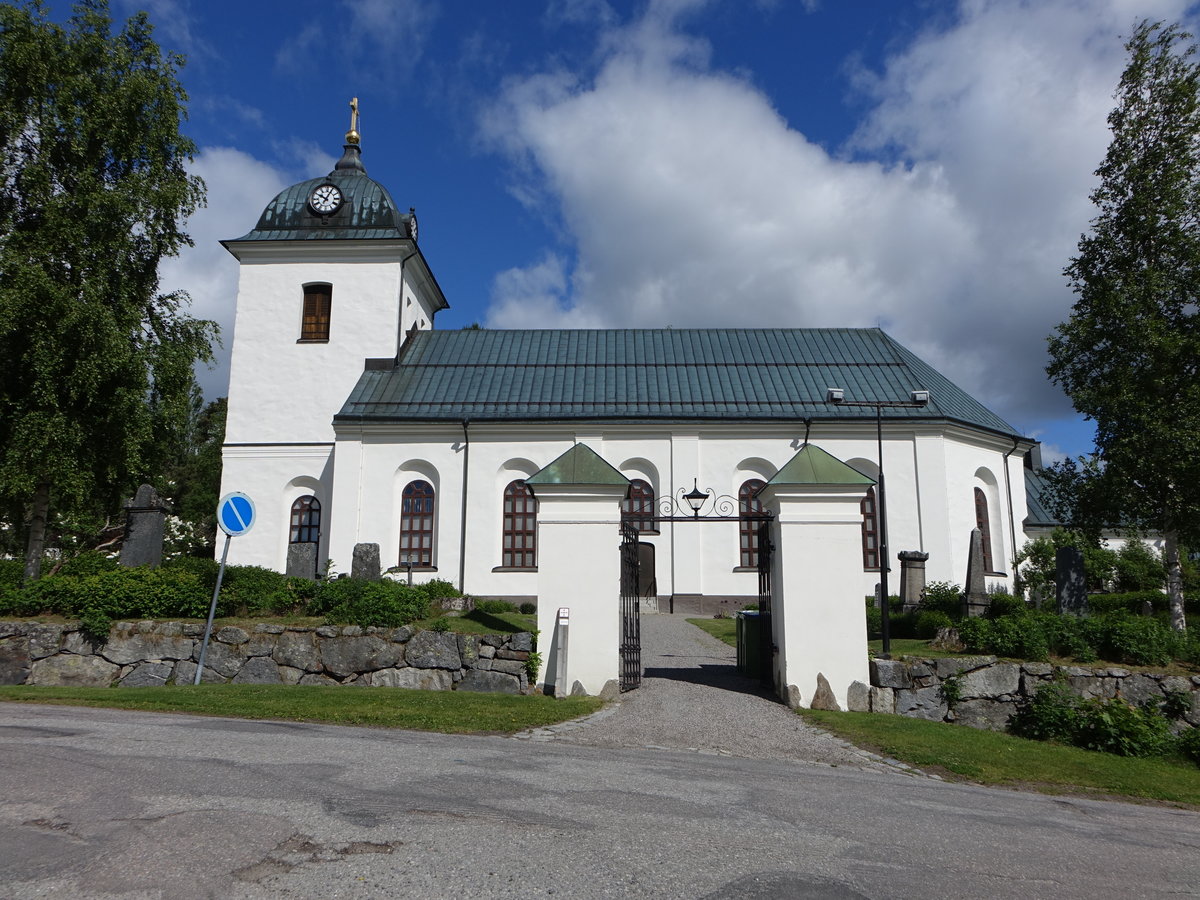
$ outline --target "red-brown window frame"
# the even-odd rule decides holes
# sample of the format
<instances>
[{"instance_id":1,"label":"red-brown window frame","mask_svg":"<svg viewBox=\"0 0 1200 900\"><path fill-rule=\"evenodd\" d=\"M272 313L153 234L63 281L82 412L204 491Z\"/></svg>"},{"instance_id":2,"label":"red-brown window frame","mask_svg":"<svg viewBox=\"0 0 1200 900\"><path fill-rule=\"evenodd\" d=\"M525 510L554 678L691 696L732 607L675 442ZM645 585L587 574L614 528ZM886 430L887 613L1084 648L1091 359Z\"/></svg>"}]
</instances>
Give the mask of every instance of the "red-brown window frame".
<instances>
[{"instance_id":1,"label":"red-brown window frame","mask_svg":"<svg viewBox=\"0 0 1200 900\"><path fill-rule=\"evenodd\" d=\"M627 522L633 525L638 532L657 534L659 530L657 524L654 520L655 510L655 493L653 487L646 481L642 479L632 479L630 483L629 495L622 503L622 517Z\"/></svg>"},{"instance_id":2,"label":"red-brown window frame","mask_svg":"<svg viewBox=\"0 0 1200 900\"><path fill-rule=\"evenodd\" d=\"M762 518L749 518L749 516L763 513L762 503L755 494L766 485L762 479L749 479L740 486L738 496L740 521L739 522L739 568L758 568L759 531Z\"/></svg>"},{"instance_id":3,"label":"red-brown window frame","mask_svg":"<svg viewBox=\"0 0 1200 900\"><path fill-rule=\"evenodd\" d=\"M301 337L300 342L317 342L329 340L331 316L332 285L327 283L315 283L304 285Z\"/></svg>"},{"instance_id":4,"label":"red-brown window frame","mask_svg":"<svg viewBox=\"0 0 1200 900\"><path fill-rule=\"evenodd\" d=\"M291 506L289 544L305 543L319 543L321 522L321 505L318 499L312 495L306 495L296 499Z\"/></svg>"},{"instance_id":5,"label":"red-brown window frame","mask_svg":"<svg viewBox=\"0 0 1200 900\"><path fill-rule=\"evenodd\" d=\"M516 569L535 569L537 565L537 523L538 501L523 479L519 479L507 484L503 496L502 567Z\"/></svg>"},{"instance_id":6,"label":"red-brown window frame","mask_svg":"<svg viewBox=\"0 0 1200 900\"><path fill-rule=\"evenodd\" d=\"M868 488L867 492L860 504L860 509L863 517L862 522L862 534L863 564L864 570L873 571L879 571L879 539L877 497L874 486Z\"/></svg>"},{"instance_id":7,"label":"red-brown window frame","mask_svg":"<svg viewBox=\"0 0 1200 900\"><path fill-rule=\"evenodd\" d=\"M434 539L436 515L436 493L434 487L427 481L419 479L408 483L403 490L400 522L399 557L402 565L407 556L414 568L432 568L434 564Z\"/></svg>"},{"instance_id":8,"label":"red-brown window frame","mask_svg":"<svg viewBox=\"0 0 1200 900\"><path fill-rule=\"evenodd\" d=\"M993 564L988 505L985 492L981 488L975 487L974 492L976 519L976 524L981 534L984 571L990 574L997 574Z\"/></svg>"}]
</instances>

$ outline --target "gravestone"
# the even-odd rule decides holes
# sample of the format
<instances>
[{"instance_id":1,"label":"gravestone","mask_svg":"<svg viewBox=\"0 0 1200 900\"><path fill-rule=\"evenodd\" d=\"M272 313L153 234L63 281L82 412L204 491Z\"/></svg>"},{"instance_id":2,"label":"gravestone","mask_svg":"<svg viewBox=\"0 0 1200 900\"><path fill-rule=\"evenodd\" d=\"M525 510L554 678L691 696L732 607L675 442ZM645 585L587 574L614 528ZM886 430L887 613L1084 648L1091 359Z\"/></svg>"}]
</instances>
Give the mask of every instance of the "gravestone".
<instances>
[{"instance_id":1,"label":"gravestone","mask_svg":"<svg viewBox=\"0 0 1200 900\"><path fill-rule=\"evenodd\" d=\"M351 573L351 578L375 581L379 581L381 577L380 554L380 548L378 543L359 543L354 546Z\"/></svg>"},{"instance_id":2,"label":"gravestone","mask_svg":"<svg viewBox=\"0 0 1200 900\"><path fill-rule=\"evenodd\" d=\"M967 573L965 582L966 586L964 594L964 617L977 617L986 614L990 602L984 580L984 565L982 535L977 527L971 531Z\"/></svg>"},{"instance_id":3,"label":"gravestone","mask_svg":"<svg viewBox=\"0 0 1200 900\"><path fill-rule=\"evenodd\" d=\"M911 612L918 608L926 582L925 573L929 553L917 551L902 551L897 554L901 565L900 597L902 602L902 612Z\"/></svg>"},{"instance_id":4,"label":"gravestone","mask_svg":"<svg viewBox=\"0 0 1200 900\"><path fill-rule=\"evenodd\" d=\"M882 604L881 600L882 596L882 584L878 581L874 588L874 607L878 609L882 609Z\"/></svg>"},{"instance_id":5,"label":"gravestone","mask_svg":"<svg viewBox=\"0 0 1200 900\"><path fill-rule=\"evenodd\" d=\"M1086 580L1082 550L1072 547L1059 547L1056 553L1056 574L1055 579L1057 612L1083 616L1087 611L1087 601Z\"/></svg>"},{"instance_id":6,"label":"gravestone","mask_svg":"<svg viewBox=\"0 0 1200 900\"><path fill-rule=\"evenodd\" d=\"M317 571L318 544L314 542L290 543L287 550L286 575L293 577L298 577L315 580Z\"/></svg>"},{"instance_id":7,"label":"gravestone","mask_svg":"<svg viewBox=\"0 0 1200 900\"><path fill-rule=\"evenodd\" d=\"M121 565L130 567L139 566L157 567L161 564L165 523L168 506L157 494L152 485L142 484L133 498L125 504L126 518L125 533L119 559Z\"/></svg>"}]
</instances>

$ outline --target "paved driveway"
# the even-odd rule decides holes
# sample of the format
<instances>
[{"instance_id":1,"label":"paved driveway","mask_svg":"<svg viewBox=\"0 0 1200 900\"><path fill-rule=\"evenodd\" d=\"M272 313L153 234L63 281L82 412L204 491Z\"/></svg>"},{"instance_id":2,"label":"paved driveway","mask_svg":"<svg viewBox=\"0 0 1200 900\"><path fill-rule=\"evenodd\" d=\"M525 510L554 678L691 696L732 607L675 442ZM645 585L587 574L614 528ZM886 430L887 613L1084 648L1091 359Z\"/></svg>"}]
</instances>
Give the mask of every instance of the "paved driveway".
<instances>
[{"instance_id":1,"label":"paved driveway","mask_svg":"<svg viewBox=\"0 0 1200 900\"><path fill-rule=\"evenodd\" d=\"M528 738L607 748L661 748L758 759L792 760L878 769L886 767L878 758L807 725L800 717L762 689L758 681L736 673L736 650L688 623L684 617L663 614L642 616L643 683L640 688L622 695L621 702L582 722L529 733Z\"/></svg>"}]
</instances>

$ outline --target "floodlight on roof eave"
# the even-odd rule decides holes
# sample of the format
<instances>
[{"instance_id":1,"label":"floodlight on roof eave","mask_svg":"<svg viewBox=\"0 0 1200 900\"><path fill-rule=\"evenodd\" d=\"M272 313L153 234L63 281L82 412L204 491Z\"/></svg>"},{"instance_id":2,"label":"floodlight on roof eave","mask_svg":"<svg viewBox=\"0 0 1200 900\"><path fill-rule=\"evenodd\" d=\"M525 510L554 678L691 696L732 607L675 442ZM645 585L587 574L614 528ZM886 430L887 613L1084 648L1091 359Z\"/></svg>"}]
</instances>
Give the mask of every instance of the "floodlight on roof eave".
<instances>
[{"instance_id":1,"label":"floodlight on roof eave","mask_svg":"<svg viewBox=\"0 0 1200 900\"><path fill-rule=\"evenodd\" d=\"M844 401L844 389L831 387L827 388L826 397L826 403L839 404Z\"/></svg>"}]
</instances>

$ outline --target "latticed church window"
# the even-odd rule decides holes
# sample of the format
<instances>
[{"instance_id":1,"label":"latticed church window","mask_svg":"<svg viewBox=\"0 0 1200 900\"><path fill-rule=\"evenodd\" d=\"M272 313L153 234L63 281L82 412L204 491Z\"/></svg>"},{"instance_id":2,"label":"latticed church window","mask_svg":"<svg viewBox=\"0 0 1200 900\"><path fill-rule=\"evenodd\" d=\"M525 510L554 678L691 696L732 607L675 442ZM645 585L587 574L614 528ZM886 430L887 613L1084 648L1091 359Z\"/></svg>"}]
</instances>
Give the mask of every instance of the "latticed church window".
<instances>
[{"instance_id":1,"label":"latticed church window","mask_svg":"<svg viewBox=\"0 0 1200 900\"><path fill-rule=\"evenodd\" d=\"M311 495L299 497L292 505L291 512L289 542L293 544L300 543L319 543L321 520L321 506L317 498Z\"/></svg>"},{"instance_id":2,"label":"latticed church window","mask_svg":"<svg viewBox=\"0 0 1200 900\"><path fill-rule=\"evenodd\" d=\"M537 568L537 501L523 479L508 484L504 491L503 507L502 566L508 568Z\"/></svg>"},{"instance_id":3,"label":"latticed church window","mask_svg":"<svg viewBox=\"0 0 1200 900\"><path fill-rule=\"evenodd\" d=\"M435 491L431 484L423 480L415 480L406 485L402 494L402 502L400 528L399 558L402 565L407 562L414 566L433 567L434 528L435 524Z\"/></svg>"}]
</instances>

